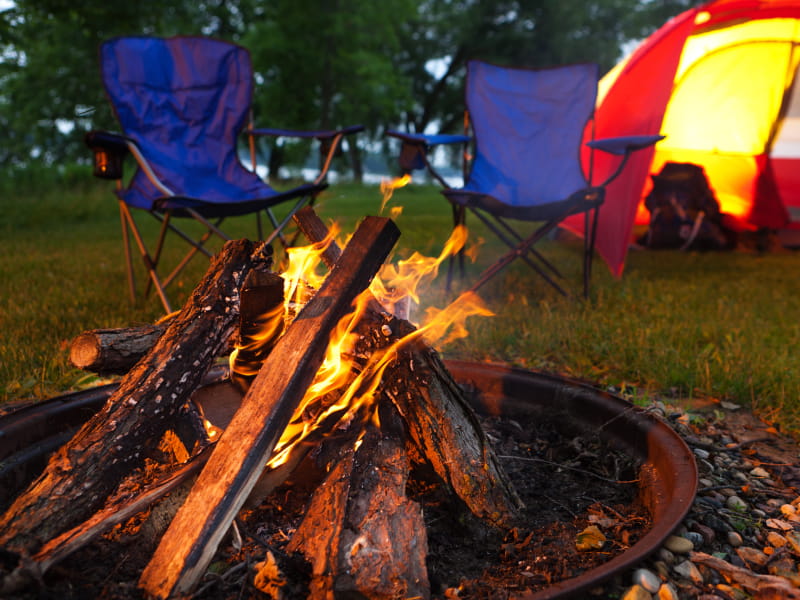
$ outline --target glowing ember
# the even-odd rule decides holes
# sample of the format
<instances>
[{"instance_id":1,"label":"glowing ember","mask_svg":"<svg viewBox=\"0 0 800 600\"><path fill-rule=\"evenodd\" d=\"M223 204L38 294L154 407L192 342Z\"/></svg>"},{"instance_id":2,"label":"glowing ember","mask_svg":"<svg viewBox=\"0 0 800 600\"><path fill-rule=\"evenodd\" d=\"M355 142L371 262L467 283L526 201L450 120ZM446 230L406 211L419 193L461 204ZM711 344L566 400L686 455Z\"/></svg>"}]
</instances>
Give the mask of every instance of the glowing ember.
<instances>
[{"instance_id":1,"label":"glowing ember","mask_svg":"<svg viewBox=\"0 0 800 600\"><path fill-rule=\"evenodd\" d=\"M207 434L209 440L213 442L216 441L223 431L224 430L214 425L207 419L203 419L203 424Z\"/></svg>"}]
</instances>

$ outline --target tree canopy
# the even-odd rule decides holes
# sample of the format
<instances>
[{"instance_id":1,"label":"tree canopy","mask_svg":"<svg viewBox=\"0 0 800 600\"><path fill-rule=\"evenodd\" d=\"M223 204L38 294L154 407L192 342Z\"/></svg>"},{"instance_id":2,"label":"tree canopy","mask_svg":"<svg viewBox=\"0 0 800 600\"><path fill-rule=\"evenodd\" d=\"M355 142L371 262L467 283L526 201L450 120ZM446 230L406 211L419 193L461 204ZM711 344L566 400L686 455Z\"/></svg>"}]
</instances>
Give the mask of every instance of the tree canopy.
<instances>
[{"instance_id":1,"label":"tree canopy","mask_svg":"<svg viewBox=\"0 0 800 600\"><path fill-rule=\"evenodd\" d=\"M365 140L378 140L387 126L420 132L433 125L449 131L460 125L463 108L463 79L466 60L478 58L503 64L535 67L586 61L598 62L604 71L615 64L625 43L645 37L670 17L698 1L686 0L391 0L372 2L365 0L245 0L114 3L86 0L78 4L62 0L17 0L0 13L0 165L7 167L40 161L48 164L89 160L81 139L90 128L116 128L98 75L97 48L104 39L120 35L207 35L239 43L251 50L256 80L255 112L257 125L317 129L362 123L369 130Z\"/></svg>"}]
</instances>

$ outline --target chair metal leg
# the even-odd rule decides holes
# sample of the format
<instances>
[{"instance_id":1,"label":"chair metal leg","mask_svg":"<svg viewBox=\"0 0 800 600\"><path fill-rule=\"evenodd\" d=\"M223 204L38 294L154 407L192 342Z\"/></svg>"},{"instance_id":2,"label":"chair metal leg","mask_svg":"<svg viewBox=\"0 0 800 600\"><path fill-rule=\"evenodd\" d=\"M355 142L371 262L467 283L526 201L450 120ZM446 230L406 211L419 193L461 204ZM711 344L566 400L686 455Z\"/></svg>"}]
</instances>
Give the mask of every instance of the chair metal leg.
<instances>
[{"instance_id":1,"label":"chair metal leg","mask_svg":"<svg viewBox=\"0 0 800 600\"><path fill-rule=\"evenodd\" d=\"M136 300L136 293L135 276L133 268L132 256L130 246L130 234L126 214L127 212L123 202L119 200L119 205L122 239L125 258L129 295L131 304L135 304Z\"/></svg>"},{"instance_id":2,"label":"chair metal leg","mask_svg":"<svg viewBox=\"0 0 800 600\"><path fill-rule=\"evenodd\" d=\"M589 225L589 211L585 212L584 233L584 298L589 299L591 275L598 223L599 215L599 206L593 210L591 229Z\"/></svg>"},{"instance_id":3,"label":"chair metal leg","mask_svg":"<svg viewBox=\"0 0 800 600\"><path fill-rule=\"evenodd\" d=\"M541 227L530 237L518 244L508 238L506 234L479 211L473 210L474 214L505 243L512 249L497 260L494 264L484 271L469 290L475 292L493 277L517 258L521 258L555 289L564 296L568 296L565 290L544 271L540 266L530 259L529 254L532 246L556 226L556 222L550 222Z\"/></svg>"},{"instance_id":4,"label":"chair metal leg","mask_svg":"<svg viewBox=\"0 0 800 600\"><path fill-rule=\"evenodd\" d=\"M156 265L147 250L139 231L127 205L121 202L120 207L129 226L129 232L132 234L137 245L144 265L152 282L167 313L172 312L171 306L167 298L162 284L155 270Z\"/></svg>"}]
</instances>

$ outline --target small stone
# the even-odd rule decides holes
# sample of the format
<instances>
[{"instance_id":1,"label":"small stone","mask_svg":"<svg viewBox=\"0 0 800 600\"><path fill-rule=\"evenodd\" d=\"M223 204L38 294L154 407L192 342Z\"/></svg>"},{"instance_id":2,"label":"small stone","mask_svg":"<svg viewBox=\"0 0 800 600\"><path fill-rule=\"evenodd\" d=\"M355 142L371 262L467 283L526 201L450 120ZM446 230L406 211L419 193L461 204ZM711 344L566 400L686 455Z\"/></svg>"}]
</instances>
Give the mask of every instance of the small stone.
<instances>
[{"instance_id":1,"label":"small stone","mask_svg":"<svg viewBox=\"0 0 800 600\"><path fill-rule=\"evenodd\" d=\"M713 486L713 482L710 479L706 478L699 478L698 482L701 488L708 488Z\"/></svg>"},{"instance_id":2,"label":"small stone","mask_svg":"<svg viewBox=\"0 0 800 600\"><path fill-rule=\"evenodd\" d=\"M732 510L740 512L744 512L747 508L747 505L742 499L735 495L729 496L726 501L726 506Z\"/></svg>"},{"instance_id":3,"label":"small stone","mask_svg":"<svg viewBox=\"0 0 800 600\"><path fill-rule=\"evenodd\" d=\"M766 478L770 476L769 472L761 467L757 467L748 472L751 476L759 478Z\"/></svg>"},{"instance_id":4,"label":"small stone","mask_svg":"<svg viewBox=\"0 0 800 600\"><path fill-rule=\"evenodd\" d=\"M699 533L702 537L703 543L710 545L715 541L716 537L715 531L710 527L699 523L695 523L692 528L695 532Z\"/></svg>"},{"instance_id":5,"label":"small stone","mask_svg":"<svg viewBox=\"0 0 800 600\"><path fill-rule=\"evenodd\" d=\"M652 565L656 572L658 576L664 579L669 579L669 568L667 564L663 561L654 561L653 565Z\"/></svg>"},{"instance_id":6,"label":"small stone","mask_svg":"<svg viewBox=\"0 0 800 600\"><path fill-rule=\"evenodd\" d=\"M660 587L657 594L657 600L679 600L679 597L674 587L669 583L663 583Z\"/></svg>"},{"instance_id":7,"label":"small stone","mask_svg":"<svg viewBox=\"0 0 800 600\"><path fill-rule=\"evenodd\" d=\"M734 411L738 410L742 407L741 406L735 403L728 401L721 401L720 404L721 407L727 410Z\"/></svg>"},{"instance_id":8,"label":"small stone","mask_svg":"<svg viewBox=\"0 0 800 600\"><path fill-rule=\"evenodd\" d=\"M675 556L670 550L665 547L661 547L657 553L658 557L665 563L668 565L671 565L675 563Z\"/></svg>"},{"instance_id":9,"label":"small stone","mask_svg":"<svg viewBox=\"0 0 800 600\"><path fill-rule=\"evenodd\" d=\"M694 546L692 542L684 537L671 535L665 540L664 545L668 550L676 554L685 554L694 550Z\"/></svg>"},{"instance_id":10,"label":"small stone","mask_svg":"<svg viewBox=\"0 0 800 600\"><path fill-rule=\"evenodd\" d=\"M728 538L728 543L735 548L739 547L743 544L743 540L741 535L737 532L733 531L729 531L727 536Z\"/></svg>"},{"instance_id":11,"label":"small stone","mask_svg":"<svg viewBox=\"0 0 800 600\"><path fill-rule=\"evenodd\" d=\"M633 585L625 591L622 597L622 600L652 600L652 595L645 589L639 585Z\"/></svg>"},{"instance_id":12,"label":"small stone","mask_svg":"<svg viewBox=\"0 0 800 600\"><path fill-rule=\"evenodd\" d=\"M641 568L635 570L633 574L633 583L642 587L650 593L656 593L659 589L662 582L658 576L648 569Z\"/></svg>"},{"instance_id":13,"label":"small stone","mask_svg":"<svg viewBox=\"0 0 800 600\"><path fill-rule=\"evenodd\" d=\"M710 456L710 452L704 449L696 448L694 448L693 451L696 456L702 460L708 459Z\"/></svg>"},{"instance_id":14,"label":"small stone","mask_svg":"<svg viewBox=\"0 0 800 600\"><path fill-rule=\"evenodd\" d=\"M691 531L686 533L682 536L691 541L695 549L699 548L704 543L704 539L702 535L697 532Z\"/></svg>"},{"instance_id":15,"label":"small stone","mask_svg":"<svg viewBox=\"0 0 800 600\"><path fill-rule=\"evenodd\" d=\"M696 566L690 560L685 560L674 567L675 572L697 584L703 584L703 579L702 575Z\"/></svg>"},{"instance_id":16,"label":"small stone","mask_svg":"<svg viewBox=\"0 0 800 600\"><path fill-rule=\"evenodd\" d=\"M767 564L769 557L765 553L758 549L744 546L743 546L736 549L737 555L747 564L752 568L760 568Z\"/></svg>"}]
</instances>

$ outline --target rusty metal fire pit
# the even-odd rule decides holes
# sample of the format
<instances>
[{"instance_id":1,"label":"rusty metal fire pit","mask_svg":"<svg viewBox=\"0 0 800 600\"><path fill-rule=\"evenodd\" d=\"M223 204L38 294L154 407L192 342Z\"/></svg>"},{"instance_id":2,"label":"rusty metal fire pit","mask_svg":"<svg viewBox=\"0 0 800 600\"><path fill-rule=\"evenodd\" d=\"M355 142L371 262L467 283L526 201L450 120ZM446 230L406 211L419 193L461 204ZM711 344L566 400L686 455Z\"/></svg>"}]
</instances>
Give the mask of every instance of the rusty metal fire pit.
<instances>
[{"instance_id":1,"label":"rusty metal fire pit","mask_svg":"<svg viewBox=\"0 0 800 600\"><path fill-rule=\"evenodd\" d=\"M586 383L520 369L475 362L447 361L447 365L456 380L468 388L478 412L530 419L545 412L599 433L613 446L625 451L640 464L640 495L652 518L653 526L633 547L605 563L576 577L556 583L544 590L523 596L527 600L541 600L576 596L618 573L636 565L656 550L686 516L696 494L697 470L691 451L670 427L645 411L616 396L603 392ZM38 474L50 453L67 441L82 423L100 408L117 386L113 384L65 395L0 414L0 510L4 510L11 500ZM216 366L203 381L206 390L225 380L228 369Z\"/></svg>"}]
</instances>

